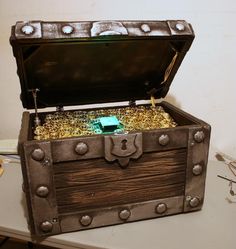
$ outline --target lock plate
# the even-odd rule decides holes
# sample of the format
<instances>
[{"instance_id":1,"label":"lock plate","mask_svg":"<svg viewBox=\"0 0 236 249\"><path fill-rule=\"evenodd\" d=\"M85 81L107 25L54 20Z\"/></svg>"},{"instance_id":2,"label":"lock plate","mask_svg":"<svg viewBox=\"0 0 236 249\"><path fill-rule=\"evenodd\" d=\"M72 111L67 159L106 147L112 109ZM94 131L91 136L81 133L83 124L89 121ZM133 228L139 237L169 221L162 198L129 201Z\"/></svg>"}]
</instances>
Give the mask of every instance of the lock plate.
<instances>
[{"instance_id":1,"label":"lock plate","mask_svg":"<svg viewBox=\"0 0 236 249\"><path fill-rule=\"evenodd\" d=\"M123 168L127 167L129 163L130 159L135 159L139 158L142 154L143 153L142 146L142 133L134 133L130 134L126 134L107 136L104 137L105 143L105 158L106 160L111 162L117 160L120 166Z\"/></svg>"}]
</instances>

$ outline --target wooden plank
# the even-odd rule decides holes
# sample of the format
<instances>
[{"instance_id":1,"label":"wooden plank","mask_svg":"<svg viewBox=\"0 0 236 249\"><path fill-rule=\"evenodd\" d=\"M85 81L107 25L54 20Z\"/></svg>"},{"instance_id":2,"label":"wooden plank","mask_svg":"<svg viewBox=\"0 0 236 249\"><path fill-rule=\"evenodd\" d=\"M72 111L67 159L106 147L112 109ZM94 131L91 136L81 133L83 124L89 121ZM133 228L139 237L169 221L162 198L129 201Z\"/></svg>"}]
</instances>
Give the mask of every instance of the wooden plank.
<instances>
[{"instance_id":1,"label":"wooden plank","mask_svg":"<svg viewBox=\"0 0 236 249\"><path fill-rule=\"evenodd\" d=\"M208 124L201 120L184 111L173 105L165 101L163 101L159 104L164 108L164 110L170 114L173 119L177 122L179 126L189 126L188 128L193 125L200 125L205 126L203 125L208 125Z\"/></svg>"},{"instance_id":2,"label":"wooden plank","mask_svg":"<svg viewBox=\"0 0 236 249\"><path fill-rule=\"evenodd\" d=\"M57 188L63 188L73 186L88 184L92 184L100 182L108 182L120 180L144 177L153 175L157 175L166 174L184 171L186 167L186 149L179 149L181 150L165 151L166 152L147 153L143 154L141 158L135 161L131 161L127 169L123 169L119 167L118 163L109 163L102 159L95 159L80 161L54 164L54 180Z\"/></svg>"},{"instance_id":3,"label":"wooden plank","mask_svg":"<svg viewBox=\"0 0 236 249\"><path fill-rule=\"evenodd\" d=\"M183 195L184 191L185 172L178 172L174 173L147 177L134 179L111 182L100 183L88 185L58 189L56 191L57 200L59 213L74 212L86 208L93 208L105 206L109 206L127 203L150 200L161 198L171 197L172 196Z\"/></svg>"}]
</instances>

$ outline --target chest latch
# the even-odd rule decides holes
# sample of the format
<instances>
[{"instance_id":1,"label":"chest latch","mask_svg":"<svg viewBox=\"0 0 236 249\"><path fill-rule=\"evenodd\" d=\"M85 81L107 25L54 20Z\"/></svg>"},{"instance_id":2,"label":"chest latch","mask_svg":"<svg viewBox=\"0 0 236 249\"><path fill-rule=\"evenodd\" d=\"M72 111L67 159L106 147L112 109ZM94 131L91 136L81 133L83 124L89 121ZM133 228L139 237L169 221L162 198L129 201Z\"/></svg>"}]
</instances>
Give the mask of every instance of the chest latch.
<instances>
[{"instance_id":1,"label":"chest latch","mask_svg":"<svg viewBox=\"0 0 236 249\"><path fill-rule=\"evenodd\" d=\"M107 136L104 137L105 147L105 159L110 162L117 160L119 164L122 168L126 168L128 166L130 159L137 159L141 156L143 152L142 145L142 133L134 133L130 134L123 134Z\"/></svg>"}]
</instances>

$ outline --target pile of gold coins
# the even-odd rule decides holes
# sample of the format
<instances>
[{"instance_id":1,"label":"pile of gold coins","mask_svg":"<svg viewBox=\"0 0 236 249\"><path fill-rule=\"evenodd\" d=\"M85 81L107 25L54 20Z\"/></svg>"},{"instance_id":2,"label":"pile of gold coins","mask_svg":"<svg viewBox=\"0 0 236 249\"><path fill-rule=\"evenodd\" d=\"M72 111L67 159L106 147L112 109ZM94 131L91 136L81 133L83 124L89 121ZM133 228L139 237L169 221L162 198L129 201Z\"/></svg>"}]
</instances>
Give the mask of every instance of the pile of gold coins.
<instances>
[{"instance_id":1,"label":"pile of gold coins","mask_svg":"<svg viewBox=\"0 0 236 249\"><path fill-rule=\"evenodd\" d=\"M116 116L119 121L123 126L125 131L148 130L152 129L165 128L176 127L177 123L173 119L161 106L137 106L133 107L125 107L106 109L102 109L86 111L81 110L77 111L66 111L56 112L52 114L47 114L44 121L43 125L35 127L34 134L35 134L34 139L39 140L52 139L72 137L79 136L92 135L97 133L93 129L92 131L90 124L93 120L98 118L112 116Z\"/></svg>"}]
</instances>

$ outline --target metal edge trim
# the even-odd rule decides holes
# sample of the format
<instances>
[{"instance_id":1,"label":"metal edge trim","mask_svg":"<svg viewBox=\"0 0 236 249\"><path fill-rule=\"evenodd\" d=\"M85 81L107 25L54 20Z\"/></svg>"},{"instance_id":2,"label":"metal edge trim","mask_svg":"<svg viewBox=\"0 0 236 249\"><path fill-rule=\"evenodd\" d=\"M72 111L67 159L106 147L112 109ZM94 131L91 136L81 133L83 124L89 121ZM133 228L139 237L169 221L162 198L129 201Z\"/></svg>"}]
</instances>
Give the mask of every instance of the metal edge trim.
<instances>
[{"instance_id":1,"label":"metal edge trim","mask_svg":"<svg viewBox=\"0 0 236 249\"><path fill-rule=\"evenodd\" d=\"M86 21L57 22L31 21L22 21L16 23L13 30L14 36L17 40L32 39L54 39L81 38L98 37L102 32L93 32L94 26L95 25L99 26L95 29L97 30L104 29L106 25L113 29L109 30L111 31L118 29L119 33L123 36L128 36L135 37L140 36L159 37L157 36L164 37L162 36L170 37L178 35L190 36L194 36L193 30L187 22L183 20L142 20L136 21L128 20L130 21L122 20L123 21L118 20ZM60 31L62 25L71 25L74 27L84 25L90 26L90 31L82 34L77 30L75 30L68 35ZM57 32L53 33L50 35L44 35L44 32L42 28L46 25L51 25L56 27ZM33 30L32 34L26 34L22 33L21 28L27 25L32 26L34 30ZM172 25L182 23L185 27L185 31L174 30ZM143 25L149 29L147 30L143 29ZM114 35L112 32L111 34L113 37ZM120 26L119 28L118 23Z\"/></svg>"},{"instance_id":2,"label":"metal edge trim","mask_svg":"<svg viewBox=\"0 0 236 249\"><path fill-rule=\"evenodd\" d=\"M200 127L190 128L189 131L188 148L187 161L186 174L185 193L184 208L184 212L194 211L201 209L204 201L206 175L208 158L209 147L210 137L210 126L200 125L198 126ZM199 131L203 131L205 136L204 140L201 142L196 142L194 139L194 134ZM198 175L194 175L193 168L196 165L200 165L202 168L202 172ZM196 198L200 201L197 206L190 206L190 202L192 198Z\"/></svg>"},{"instance_id":3,"label":"metal edge trim","mask_svg":"<svg viewBox=\"0 0 236 249\"><path fill-rule=\"evenodd\" d=\"M136 203L130 204L126 204L112 207L108 207L81 211L75 214L63 215L64 214L59 215L60 224L62 232L67 232L87 229L123 223L136 221L140 220L160 217L179 213L183 212L183 196L176 196L172 197L143 202ZM81 217L85 215L91 217L92 221L89 225L83 226L80 222ZM160 213L156 213L156 206L162 203L166 204L167 208L166 212ZM127 210L130 212L130 216L126 219L121 219L118 214L123 210Z\"/></svg>"},{"instance_id":4,"label":"metal edge trim","mask_svg":"<svg viewBox=\"0 0 236 249\"><path fill-rule=\"evenodd\" d=\"M58 214L56 196L53 172L52 163L51 150L51 146L50 142L45 142L37 144L24 143L24 152L26 161L25 166L26 168L27 178L29 182L28 187L28 197L31 203L31 208L34 225L33 233L40 235L47 235L48 233L42 231L41 227L41 223L45 221L50 221L53 225L52 232L56 233L60 233L60 228L58 220ZM45 158L41 161L37 161L33 159L31 155L32 151L39 148L45 152ZM49 187L49 192L48 196L44 197L39 197L36 192L37 188L42 185ZM48 162L48 164L45 163Z\"/></svg>"}]
</instances>

